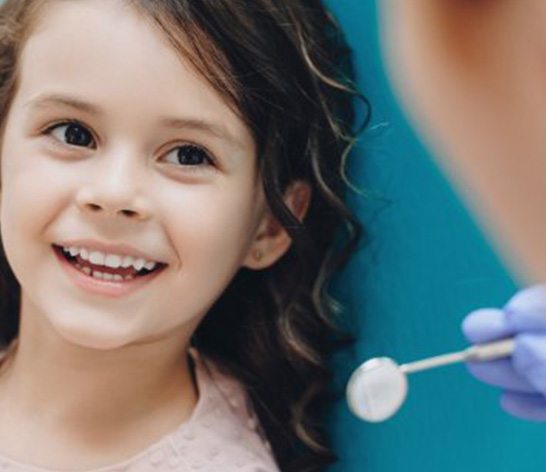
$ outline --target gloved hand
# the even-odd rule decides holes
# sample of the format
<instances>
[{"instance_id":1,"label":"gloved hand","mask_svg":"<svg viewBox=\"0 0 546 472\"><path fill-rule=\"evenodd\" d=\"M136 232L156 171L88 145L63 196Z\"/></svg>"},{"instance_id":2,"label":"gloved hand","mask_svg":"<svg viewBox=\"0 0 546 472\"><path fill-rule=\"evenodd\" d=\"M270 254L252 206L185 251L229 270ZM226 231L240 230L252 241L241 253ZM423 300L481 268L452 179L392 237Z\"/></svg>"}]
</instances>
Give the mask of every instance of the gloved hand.
<instances>
[{"instance_id":1,"label":"gloved hand","mask_svg":"<svg viewBox=\"0 0 546 472\"><path fill-rule=\"evenodd\" d=\"M483 362L467 362L466 365L469 372L479 380L503 389L500 401L502 409L519 418L535 421L546 421L546 285L536 285L524 289L515 294L502 309L484 308L473 311L466 316L462 324L463 333L470 343L475 344L492 341L511 336L515 338L515 348L512 357Z\"/></svg>"}]
</instances>

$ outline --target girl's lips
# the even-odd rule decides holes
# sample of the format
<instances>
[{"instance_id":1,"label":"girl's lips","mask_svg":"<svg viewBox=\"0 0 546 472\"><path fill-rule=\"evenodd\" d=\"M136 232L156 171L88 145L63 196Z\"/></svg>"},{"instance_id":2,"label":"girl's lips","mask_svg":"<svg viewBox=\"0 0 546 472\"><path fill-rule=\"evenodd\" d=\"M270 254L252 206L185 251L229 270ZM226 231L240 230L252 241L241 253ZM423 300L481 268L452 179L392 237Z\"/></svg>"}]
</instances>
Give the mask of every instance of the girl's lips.
<instances>
[{"instance_id":1,"label":"girl's lips","mask_svg":"<svg viewBox=\"0 0 546 472\"><path fill-rule=\"evenodd\" d=\"M158 269L149 274L142 276L137 276L133 279L128 281L111 281L101 280L87 275L79 270L66 259L62 254L60 249L52 245L52 249L61 266L74 284L84 290L93 293L110 297L117 297L126 295L138 289L152 280L164 270L165 266Z\"/></svg>"}]
</instances>

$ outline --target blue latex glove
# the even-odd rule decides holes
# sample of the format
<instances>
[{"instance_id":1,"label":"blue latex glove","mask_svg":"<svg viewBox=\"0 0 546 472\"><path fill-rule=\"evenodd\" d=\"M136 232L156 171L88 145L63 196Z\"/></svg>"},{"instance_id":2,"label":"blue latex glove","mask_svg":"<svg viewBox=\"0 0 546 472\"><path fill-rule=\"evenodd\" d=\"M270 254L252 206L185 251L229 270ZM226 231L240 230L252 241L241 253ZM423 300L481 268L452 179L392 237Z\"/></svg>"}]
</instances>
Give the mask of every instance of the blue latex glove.
<instances>
[{"instance_id":1,"label":"blue latex glove","mask_svg":"<svg viewBox=\"0 0 546 472\"><path fill-rule=\"evenodd\" d=\"M462 330L469 342L473 344L492 341L511 336L515 338L515 349L511 357L487 362L466 362L468 371L479 380L503 389L500 401L502 408L510 414L523 419L535 421L546 421L546 285L535 285L520 291L514 295L502 309L484 308L473 311L466 316L462 324Z\"/></svg>"}]
</instances>

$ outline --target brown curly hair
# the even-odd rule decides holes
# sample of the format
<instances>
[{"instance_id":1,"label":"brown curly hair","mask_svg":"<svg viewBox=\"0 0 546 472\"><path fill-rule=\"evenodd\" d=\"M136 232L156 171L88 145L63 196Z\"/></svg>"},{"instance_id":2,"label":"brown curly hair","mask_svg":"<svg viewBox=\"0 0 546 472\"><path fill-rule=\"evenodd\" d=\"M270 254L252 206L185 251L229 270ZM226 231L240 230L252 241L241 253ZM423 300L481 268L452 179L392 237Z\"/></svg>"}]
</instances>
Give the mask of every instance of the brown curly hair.
<instances>
[{"instance_id":1,"label":"brown curly hair","mask_svg":"<svg viewBox=\"0 0 546 472\"><path fill-rule=\"evenodd\" d=\"M260 173L269 208L291 237L292 247L276 265L262 271L240 270L199 326L192 339L193 345L245 385L281 469L286 472L320 471L335 460L322 424L331 380L328 358L337 345L348 338L340 334L335 322L339 306L326 290L332 274L343 265L362 239L363 228L343 202L348 183L344 172L346 158L355 141L353 98L357 96L367 102L355 89L350 51L337 24L320 0L121 0L135 9L162 31L171 43L226 100L252 131L256 143ZM39 18L41 8L53 0L7 0L0 8L0 140L3 136L5 120L19 81L18 56ZM0 256L0 340L7 345L18 336L20 288L8 264L2 246ZM308 213L300 222L283 202L283 195L289 183L302 179L311 185L312 195ZM361 129L368 123L368 113Z\"/></svg>"}]
</instances>

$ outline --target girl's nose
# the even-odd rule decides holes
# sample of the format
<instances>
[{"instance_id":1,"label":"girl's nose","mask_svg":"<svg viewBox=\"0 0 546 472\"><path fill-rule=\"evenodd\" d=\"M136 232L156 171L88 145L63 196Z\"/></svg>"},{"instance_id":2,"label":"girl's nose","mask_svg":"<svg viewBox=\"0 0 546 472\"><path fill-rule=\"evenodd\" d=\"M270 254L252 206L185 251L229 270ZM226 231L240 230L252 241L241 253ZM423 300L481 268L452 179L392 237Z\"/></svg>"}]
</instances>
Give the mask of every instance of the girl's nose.
<instances>
[{"instance_id":1,"label":"girl's nose","mask_svg":"<svg viewBox=\"0 0 546 472\"><path fill-rule=\"evenodd\" d=\"M79 188L76 198L77 205L83 212L111 218L120 216L130 218L134 220L147 220L151 213L151 205L149 199L143 192L143 173L147 170L143 164L136 162L136 155L121 155L115 156L103 155L84 185Z\"/></svg>"}]
</instances>

